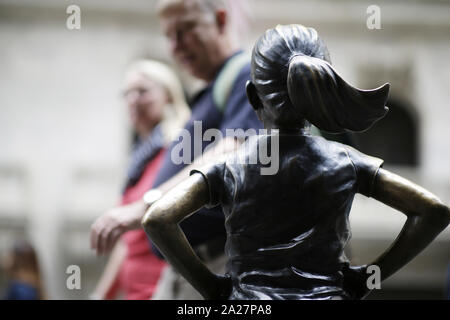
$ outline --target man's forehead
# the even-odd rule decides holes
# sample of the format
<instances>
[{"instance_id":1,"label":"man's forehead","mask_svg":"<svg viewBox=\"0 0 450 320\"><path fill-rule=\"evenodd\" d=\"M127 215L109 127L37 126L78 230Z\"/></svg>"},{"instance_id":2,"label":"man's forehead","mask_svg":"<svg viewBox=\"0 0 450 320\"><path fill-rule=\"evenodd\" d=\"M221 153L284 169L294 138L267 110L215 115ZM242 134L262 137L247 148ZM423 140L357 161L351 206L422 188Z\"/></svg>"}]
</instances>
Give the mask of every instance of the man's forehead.
<instances>
[{"instance_id":1,"label":"man's forehead","mask_svg":"<svg viewBox=\"0 0 450 320\"><path fill-rule=\"evenodd\" d=\"M194 23L197 24L201 24L211 20L211 17L204 11L200 9L195 9L179 8L172 11L167 12L161 16L161 22L163 28L166 32L181 25Z\"/></svg>"},{"instance_id":2,"label":"man's forehead","mask_svg":"<svg viewBox=\"0 0 450 320\"><path fill-rule=\"evenodd\" d=\"M187 17L189 18L193 16L200 17L206 14L206 13L201 3L197 0L186 0L182 1L175 1L169 2L161 8L160 14L161 18L166 19L173 19L177 18L178 20Z\"/></svg>"},{"instance_id":3,"label":"man's forehead","mask_svg":"<svg viewBox=\"0 0 450 320\"><path fill-rule=\"evenodd\" d=\"M163 24L164 25L173 24L177 24L190 21L198 21L202 20L202 15L195 11L177 10L175 10L168 13L163 16L161 16L161 20Z\"/></svg>"}]
</instances>

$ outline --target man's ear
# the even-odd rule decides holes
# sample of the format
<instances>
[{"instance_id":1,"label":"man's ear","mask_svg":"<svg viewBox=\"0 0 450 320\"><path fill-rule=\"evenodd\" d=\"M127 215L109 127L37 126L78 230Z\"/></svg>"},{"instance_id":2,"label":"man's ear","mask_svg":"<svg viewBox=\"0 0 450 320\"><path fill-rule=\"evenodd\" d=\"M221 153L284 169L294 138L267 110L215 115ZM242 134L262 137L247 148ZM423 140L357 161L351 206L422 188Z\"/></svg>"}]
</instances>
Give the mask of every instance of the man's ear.
<instances>
[{"instance_id":1,"label":"man's ear","mask_svg":"<svg viewBox=\"0 0 450 320\"><path fill-rule=\"evenodd\" d=\"M249 101L255 111L263 108L262 104L258 96L256 91L256 87L254 85L251 81L247 81L246 86L246 93Z\"/></svg>"}]
</instances>

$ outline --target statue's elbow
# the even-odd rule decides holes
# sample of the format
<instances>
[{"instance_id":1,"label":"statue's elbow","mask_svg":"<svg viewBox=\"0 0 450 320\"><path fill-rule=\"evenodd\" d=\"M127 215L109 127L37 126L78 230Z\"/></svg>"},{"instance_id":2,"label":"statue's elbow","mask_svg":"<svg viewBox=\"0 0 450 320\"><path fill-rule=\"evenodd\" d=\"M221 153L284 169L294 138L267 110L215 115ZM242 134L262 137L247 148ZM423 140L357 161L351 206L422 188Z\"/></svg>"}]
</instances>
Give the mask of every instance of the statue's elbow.
<instances>
[{"instance_id":1,"label":"statue's elbow","mask_svg":"<svg viewBox=\"0 0 450 320\"><path fill-rule=\"evenodd\" d=\"M450 211L449 207L440 201L438 201L438 202L434 204L432 217L434 222L436 226L442 228L440 229L444 229L449 225L450 221Z\"/></svg>"},{"instance_id":2,"label":"statue's elbow","mask_svg":"<svg viewBox=\"0 0 450 320\"><path fill-rule=\"evenodd\" d=\"M150 233L155 230L160 229L166 222L164 218L164 214L162 210L155 204L149 209L147 211L142 220L142 225L146 232Z\"/></svg>"}]
</instances>

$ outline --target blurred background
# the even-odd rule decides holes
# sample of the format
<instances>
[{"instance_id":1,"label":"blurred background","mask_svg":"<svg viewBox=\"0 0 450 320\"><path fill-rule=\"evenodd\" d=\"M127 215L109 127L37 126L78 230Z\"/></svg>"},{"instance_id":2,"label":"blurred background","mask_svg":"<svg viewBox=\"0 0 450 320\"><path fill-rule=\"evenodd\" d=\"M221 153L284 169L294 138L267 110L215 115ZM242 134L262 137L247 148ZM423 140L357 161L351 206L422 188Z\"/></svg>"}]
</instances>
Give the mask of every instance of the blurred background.
<instances>
[{"instance_id":1,"label":"blurred background","mask_svg":"<svg viewBox=\"0 0 450 320\"><path fill-rule=\"evenodd\" d=\"M118 202L132 140L132 135L125 105L121 97L123 71L132 60L143 57L157 59L172 64L166 42L160 30L154 7L156 1L146 0L113 1L109 0L0 0L0 254L4 255L18 238L27 238L37 250L47 299L88 299L107 260L97 257L89 248L89 228L95 218ZM244 47L250 49L258 36L277 24L299 23L315 28L328 45L333 63L344 79L361 88L373 88L391 82L390 112L386 118L366 133L355 135L355 143L362 151L386 159L385 167L425 187L450 205L450 62L450 0L384 0L380 1L350 0L258 0L254 1L239 1L245 11L236 13L237 28ZM450 262L450 228L447 228L428 248L402 270L382 284L382 289L373 293L370 299L446 299L447 270ZM351 215L353 237L350 244L351 259L354 264L368 263L389 246L400 230L405 218L402 214L363 196L357 196ZM66 8L73 3L81 8L81 30L68 30ZM67 267L75 264L81 269L81 289L69 290L66 285ZM369 4L380 7L380 29L369 29L367 25ZM202 84L180 72L188 96L193 94ZM0 275L0 295L5 290L6 277L3 271Z\"/></svg>"}]
</instances>

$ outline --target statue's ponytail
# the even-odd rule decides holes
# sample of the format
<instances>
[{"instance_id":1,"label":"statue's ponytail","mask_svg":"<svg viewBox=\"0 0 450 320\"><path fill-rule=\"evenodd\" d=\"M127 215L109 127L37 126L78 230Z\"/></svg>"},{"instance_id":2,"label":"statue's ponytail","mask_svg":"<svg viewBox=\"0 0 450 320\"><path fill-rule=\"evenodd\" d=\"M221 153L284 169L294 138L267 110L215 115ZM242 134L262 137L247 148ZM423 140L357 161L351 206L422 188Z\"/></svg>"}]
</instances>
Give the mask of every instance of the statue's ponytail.
<instances>
[{"instance_id":1,"label":"statue's ponytail","mask_svg":"<svg viewBox=\"0 0 450 320\"><path fill-rule=\"evenodd\" d=\"M389 83L376 89L370 90L361 90L344 81L329 63L320 59L303 55L296 55L290 59L287 81L288 94L292 104L304 118L317 127L328 132L337 133L346 130L360 132L368 129L378 120L384 117L389 109L385 106L389 93Z\"/></svg>"},{"instance_id":2,"label":"statue's ponytail","mask_svg":"<svg viewBox=\"0 0 450 320\"><path fill-rule=\"evenodd\" d=\"M259 97L268 107L263 111L274 119L276 125L287 127L298 125L306 120L325 131L336 133L346 130L353 131L362 131L367 129L386 114L389 108L385 107L389 91L389 83L375 90L363 90L355 88L342 79L332 67L327 48L314 29L298 25L287 25L268 30L257 42L253 51L251 76Z\"/></svg>"}]
</instances>

